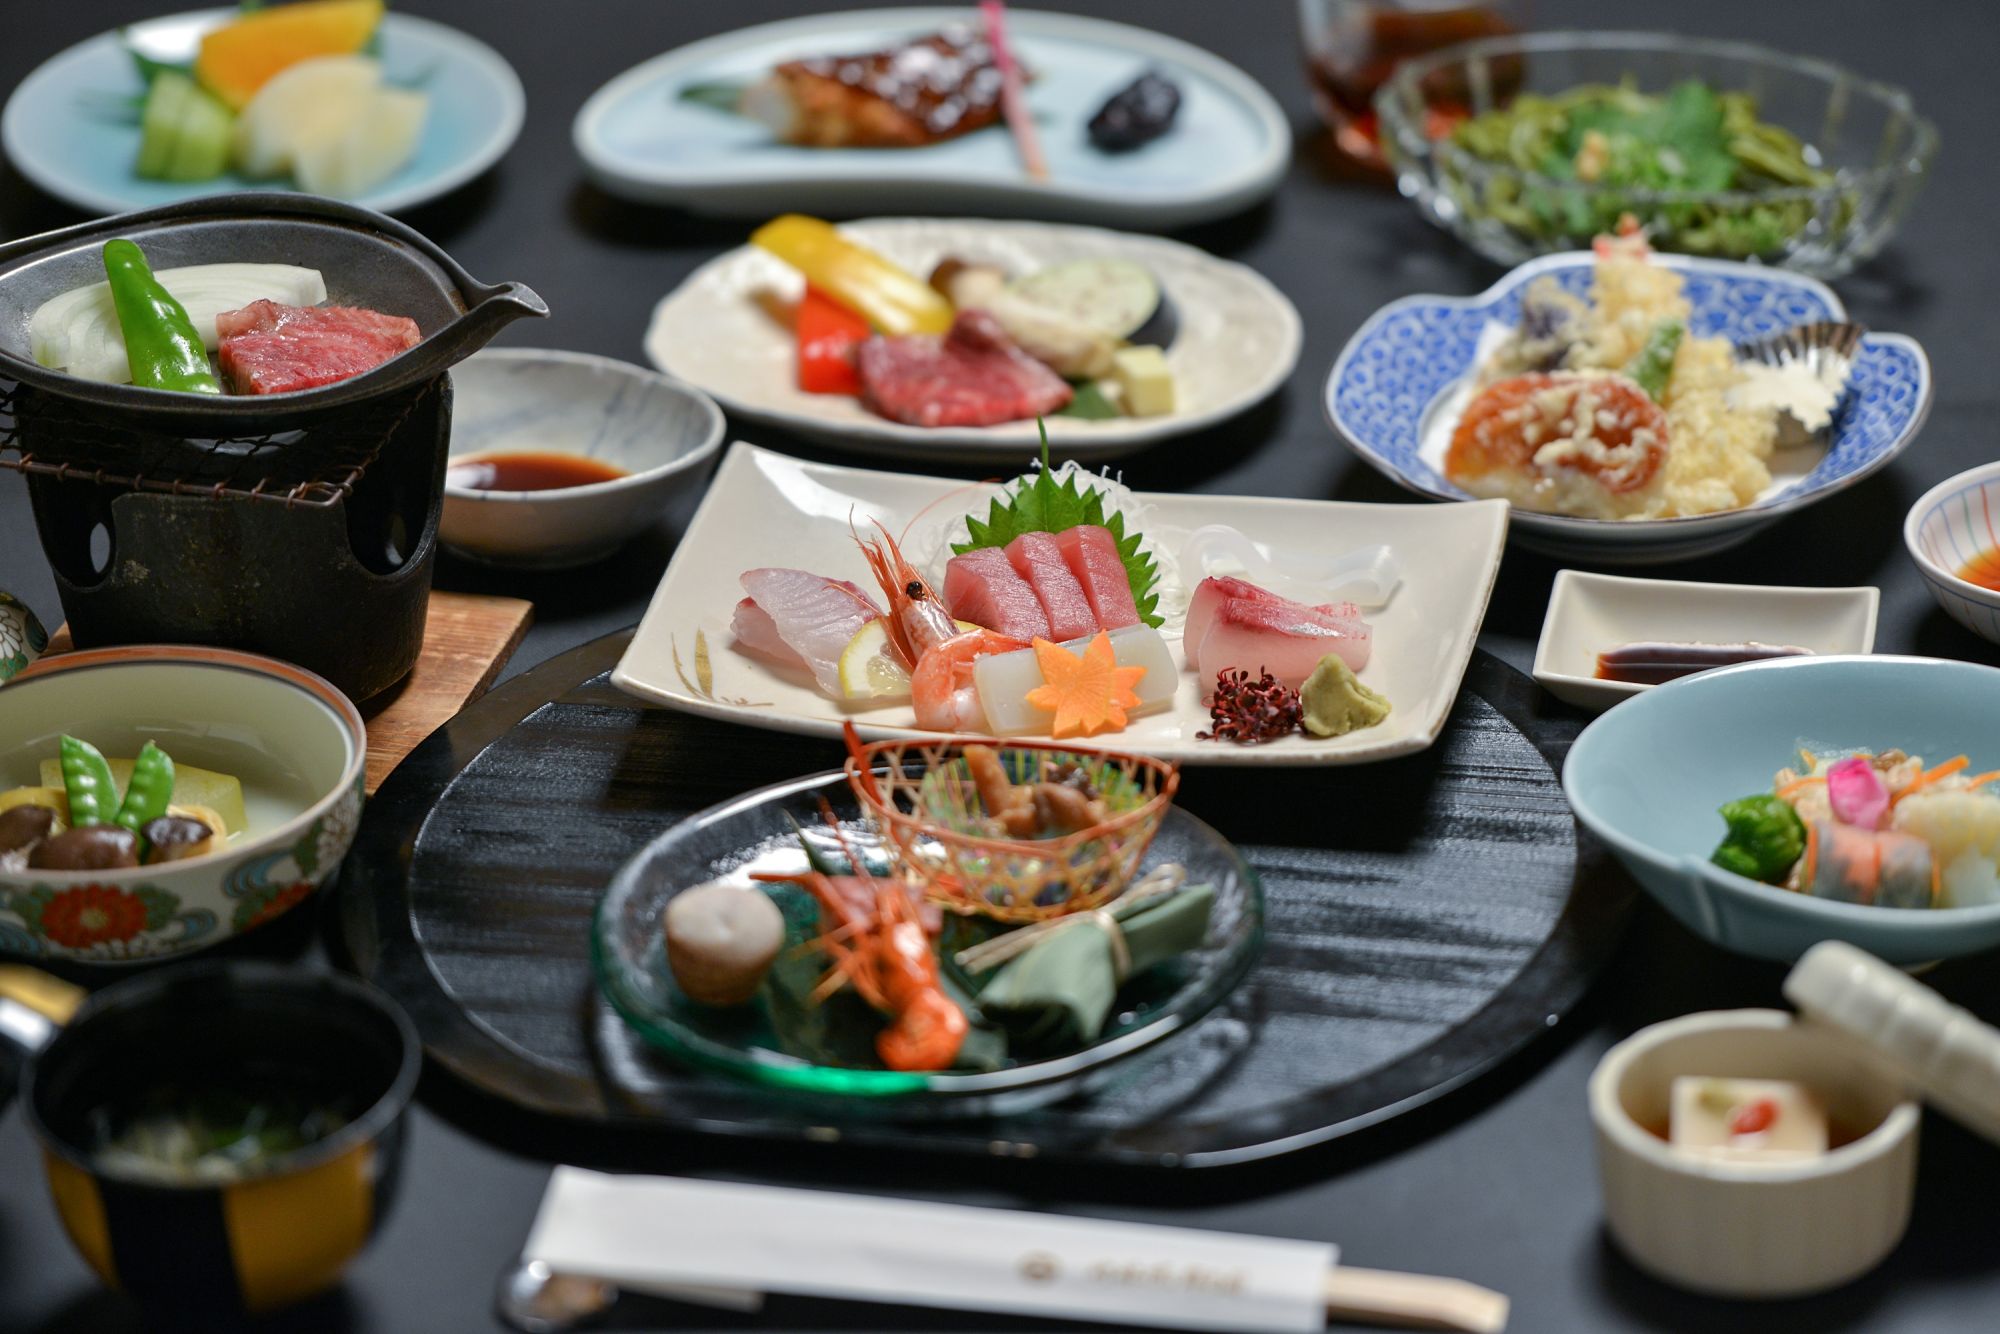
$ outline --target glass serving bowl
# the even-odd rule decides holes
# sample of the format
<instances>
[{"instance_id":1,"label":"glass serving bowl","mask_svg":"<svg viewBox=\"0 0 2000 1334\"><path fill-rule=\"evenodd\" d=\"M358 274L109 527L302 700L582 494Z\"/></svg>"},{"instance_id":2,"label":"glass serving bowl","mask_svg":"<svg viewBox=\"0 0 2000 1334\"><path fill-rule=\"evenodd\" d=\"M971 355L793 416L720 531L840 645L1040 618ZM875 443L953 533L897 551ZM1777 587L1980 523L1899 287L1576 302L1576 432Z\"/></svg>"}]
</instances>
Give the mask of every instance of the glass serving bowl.
<instances>
[{"instance_id":1,"label":"glass serving bowl","mask_svg":"<svg viewBox=\"0 0 2000 1334\"><path fill-rule=\"evenodd\" d=\"M1512 265L1541 253L1579 249L1628 211L1641 221L1656 248L1730 259L1755 259L1823 277L1838 277L1877 252L1918 193L1938 146L1938 134L1901 89L1866 80L1836 65L1741 43L1645 33L1556 32L1482 39L1404 62L1375 100L1384 147L1401 189L1429 218L1493 261ZM1560 179L1523 165L1479 158L1452 140L1448 128L1458 120L1505 106L1518 91L1551 96L1587 84L1632 83L1652 94L1687 80L1701 81L1718 92L1743 91L1755 97L1759 120L1791 131L1833 180L1825 185L1722 191L1660 190Z\"/></svg>"},{"instance_id":2,"label":"glass serving bowl","mask_svg":"<svg viewBox=\"0 0 2000 1334\"><path fill-rule=\"evenodd\" d=\"M592 960L600 987L618 1013L643 1039L679 1060L732 1075L774 1090L954 1115L998 1114L1042 1105L1082 1089L1111 1065L1188 1030L1237 987L1262 947L1264 904L1258 877L1233 846L1203 822L1179 809L1170 810L1141 865L1141 873L1168 861L1183 864L1191 884L1209 883L1215 891L1208 934L1203 946L1129 980L1098 1041L1080 1050L984 1071L907 1072L884 1069L874 1055L873 1036L881 1021L849 992L815 1006L798 1005L789 991L769 983L749 1005L718 1009L693 1002L680 992L666 963L662 925L665 907L675 894L727 875L755 870L786 874L806 869L802 829L840 856L822 813L822 801L834 810L845 842L873 865L885 846L861 817L843 771L813 775L753 792L683 820L622 866L596 912ZM817 935L817 913L803 893L775 895L785 914L788 944L773 972L785 968L791 948ZM793 964L821 971L817 958Z\"/></svg>"}]
</instances>

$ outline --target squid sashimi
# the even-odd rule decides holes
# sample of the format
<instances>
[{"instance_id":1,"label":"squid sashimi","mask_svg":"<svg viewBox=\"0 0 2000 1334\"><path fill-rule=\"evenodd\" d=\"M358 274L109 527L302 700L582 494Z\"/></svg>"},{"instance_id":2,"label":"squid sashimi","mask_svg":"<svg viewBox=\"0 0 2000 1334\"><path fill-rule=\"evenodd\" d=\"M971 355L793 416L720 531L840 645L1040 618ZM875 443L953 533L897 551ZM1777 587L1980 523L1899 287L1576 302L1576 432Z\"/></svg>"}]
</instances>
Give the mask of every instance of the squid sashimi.
<instances>
[{"instance_id":1,"label":"squid sashimi","mask_svg":"<svg viewBox=\"0 0 2000 1334\"><path fill-rule=\"evenodd\" d=\"M1057 534L1055 539L1064 560L1085 594L1099 629L1112 630L1138 624L1140 620L1132 593L1130 581L1114 537L1107 528L1097 525L1078 525Z\"/></svg>"},{"instance_id":2,"label":"squid sashimi","mask_svg":"<svg viewBox=\"0 0 2000 1334\"><path fill-rule=\"evenodd\" d=\"M884 615L875 602L855 584L795 569L765 568L744 571L739 581L754 604L772 624L767 628L809 668L821 688L838 698L842 693L838 664L842 653L866 624ZM743 616L740 603L734 627L741 640L746 623L751 637L744 640L745 647L768 654L769 638L762 623Z\"/></svg>"},{"instance_id":3,"label":"squid sashimi","mask_svg":"<svg viewBox=\"0 0 2000 1334\"><path fill-rule=\"evenodd\" d=\"M950 558L946 568L943 595L952 617L1025 642L1037 637L1050 638L1051 629L1046 611L1032 586L1015 569L1005 552L997 548L978 548Z\"/></svg>"},{"instance_id":4,"label":"squid sashimi","mask_svg":"<svg viewBox=\"0 0 2000 1334\"><path fill-rule=\"evenodd\" d=\"M1055 537L1047 532L1032 531L1023 533L1006 545L1005 554L1017 573L1031 585L1046 614L1052 640L1063 641L1093 634L1100 628L1090 602L1076 576L1072 574Z\"/></svg>"}]
</instances>

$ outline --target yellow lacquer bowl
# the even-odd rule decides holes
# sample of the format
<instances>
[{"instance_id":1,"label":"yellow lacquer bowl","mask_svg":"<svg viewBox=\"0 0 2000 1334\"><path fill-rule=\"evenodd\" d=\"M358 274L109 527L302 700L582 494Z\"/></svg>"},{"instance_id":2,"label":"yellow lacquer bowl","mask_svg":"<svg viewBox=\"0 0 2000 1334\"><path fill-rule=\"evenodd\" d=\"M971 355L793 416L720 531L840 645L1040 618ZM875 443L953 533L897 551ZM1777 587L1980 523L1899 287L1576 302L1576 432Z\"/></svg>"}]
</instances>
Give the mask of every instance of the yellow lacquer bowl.
<instances>
[{"instance_id":1,"label":"yellow lacquer bowl","mask_svg":"<svg viewBox=\"0 0 2000 1334\"><path fill-rule=\"evenodd\" d=\"M183 965L120 983L91 998L31 1060L21 1087L24 1111L43 1148L47 1181L65 1229L90 1268L156 1315L221 1323L288 1305L330 1287L372 1236L393 1197L404 1136L404 1114L420 1072L420 1045L407 1019L379 992L348 978L254 963ZM178 1097L216 1087L340 1108L352 1118L325 1138L269 1159L235 1180L171 1185L100 1158L98 1126L107 1112L168 1088Z\"/></svg>"}]
</instances>

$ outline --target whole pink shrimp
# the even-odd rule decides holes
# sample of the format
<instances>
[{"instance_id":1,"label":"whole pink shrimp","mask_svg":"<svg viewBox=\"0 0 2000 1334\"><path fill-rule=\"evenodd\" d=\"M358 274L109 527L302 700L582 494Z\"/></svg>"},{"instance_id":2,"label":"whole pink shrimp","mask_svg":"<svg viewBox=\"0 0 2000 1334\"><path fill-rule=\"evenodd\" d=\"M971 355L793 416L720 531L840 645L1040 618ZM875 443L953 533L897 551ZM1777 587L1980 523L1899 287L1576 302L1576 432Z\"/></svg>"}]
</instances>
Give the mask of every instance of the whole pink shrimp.
<instances>
[{"instance_id":1,"label":"whole pink shrimp","mask_svg":"<svg viewBox=\"0 0 2000 1334\"><path fill-rule=\"evenodd\" d=\"M912 698L918 726L930 730L958 732L989 730L973 679L973 664L978 657L1028 647L1024 642L984 628L961 629L924 578L907 562L895 540L878 520L875 525L880 540L853 534L882 590L890 611L885 621L889 640L911 672Z\"/></svg>"}]
</instances>

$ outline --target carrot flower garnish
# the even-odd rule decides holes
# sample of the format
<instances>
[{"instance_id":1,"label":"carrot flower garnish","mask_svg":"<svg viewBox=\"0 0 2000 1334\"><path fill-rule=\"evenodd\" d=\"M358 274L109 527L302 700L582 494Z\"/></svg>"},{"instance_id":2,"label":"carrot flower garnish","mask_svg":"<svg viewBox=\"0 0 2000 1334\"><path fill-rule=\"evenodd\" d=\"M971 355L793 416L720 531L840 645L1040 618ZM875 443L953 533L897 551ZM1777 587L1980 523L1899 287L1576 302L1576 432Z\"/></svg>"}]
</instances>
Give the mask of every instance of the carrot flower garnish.
<instances>
[{"instance_id":1,"label":"carrot flower garnish","mask_svg":"<svg viewBox=\"0 0 2000 1334\"><path fill-rule=\"evenodd\" d=\"M1052 734L1056 739L1125 728L1129 710L1141 703L1134 687L1147 671L1143 666L1119 666L1107 633L1099 631L1079 657L1056 643L1037 637L1032 642L1045 683L1029 691L1024 698L1034 707L1053 712Z\"/></svg>"}]
</instances>

